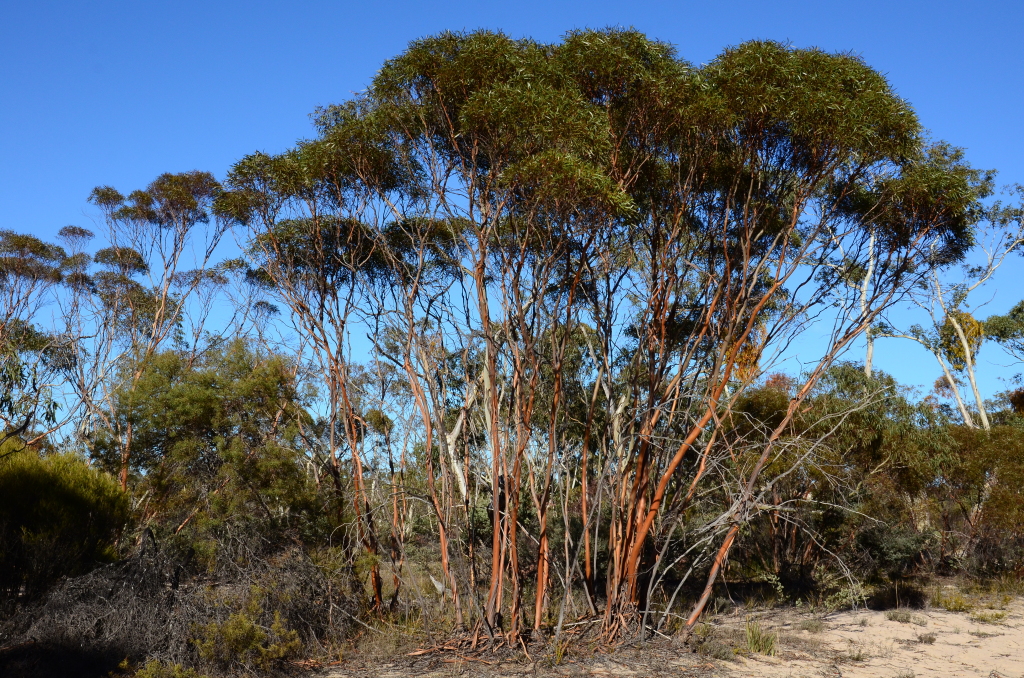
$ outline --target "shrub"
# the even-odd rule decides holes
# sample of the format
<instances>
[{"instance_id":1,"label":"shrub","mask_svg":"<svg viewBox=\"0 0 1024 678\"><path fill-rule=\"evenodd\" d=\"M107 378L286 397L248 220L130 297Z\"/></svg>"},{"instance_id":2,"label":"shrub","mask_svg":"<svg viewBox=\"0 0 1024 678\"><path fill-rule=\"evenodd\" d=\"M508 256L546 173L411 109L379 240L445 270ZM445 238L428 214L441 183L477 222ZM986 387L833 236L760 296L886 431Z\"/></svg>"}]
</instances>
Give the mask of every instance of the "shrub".
<instances>
[{"instance_id":1,"label":"shrub","mask_svg":"<svg viewBox=\"0 0 1024 678\"><path fill-rule=\"evenodd\" d=\"M287 659L313 656L337 645L349 629L348 620L360 611L340 590L335 574L322 572L301 549L261 545L257 537L237 531L223 538L212 571L159 543L147 532L137 551L124 560L60 582L44 599L23 607L20 613L0 622L0 637L13 645L31 640L53 652L69 651L100 657L112 670L122 658L141 665L144 678L189 678L244 674L269 676L281 673Z\"/></svg>"},{"instance_id":2,"label":"shrub","mask_svg":"<svg viewBox=\"0 0 1024 678\"><path fill-rule=\"evenodd\" d=\"M695 651L702 655L722 660L736 660L736 653L732 647L714 638L714 628L706 622L702 622L694 627L692 640L695 645Z\"/></svg>"},{"instance_id":3,"label":"shrub","mask_svg":"<svg viewBox=\"0 0 1024 678\"><path fill-rule=\"evenodd\" d=\"M873 570L873 576L887 578L891 580L898 580L915 570L924 553L933 541L929 535L920 533L912 528L904 525L894 525L880 524L863 530L858 536L858 543L869 563L869 571Z\"/></svg>"},{"instance_id":4,"label":"shrub","mask_svg":"<svg viewBox=\"0 0 1024 678\"><path fill-rule=\"evenodd\" d=\"M978 622L994 624L1001 622L1008 614L1004 611L981 611L971 614L972 619Z\"/></svg>"},{"instance_id":5,"label":"shrub","mask_svg":"<svg viewBox=\"0 0 1024 678\"><path fill-rule=\"evenodd\" d=\"M885 614L886 619L900 623L907 624L914 624L920 626L927 626L927 621L925 618L911 614L910 612L900 609L888 610Z\"/></svg>"},{"instance_id":6,"label":"shrub","mask_svg":"<svg viewBox=\"0 0 1024 678\"><path fill-rule=\"evenodd\" d=\"M56 454L43 457L28 449L0 458L0 554L0 600L29 600L39 596L61 577L80 575L115 557L114 544L128 517L129 501L113 478L88 466L85 461L71 454Z\"/></svg>"},{"instance_id":7,"label":"shrub","mask_svg":"<svg viewBox=\"0 0 1024 678\"><path fill-rule=\"evenodd\" d=\"M200 657L226 673L234 669L267 671L284 660L297 655L303 649L297 631L287 629L278 610L274 612L273 621L269 629L265 629L259 622L263 612L259 604L260 593L255 590L242 609L233 613L224 622L211 622L205 625L196 644Z\"/></svg>"},{"instance_id":8,"label":"shrub","mask_svg":"<svg viewBox=\"0 0 1024 678\"><path fill-rule=\"evenodd\" d=\"M702 644L698 647L698 651L701 655L725 661L736 660L736 654L733 648L719 641L713 639Z\"/></svg>"},{"instance_id":9,"label":"shrub","mask_svg":"<svg viewBox=\"0 0 1024 678\"><path fill-rule=\"evenodd\" d=\"M953 612L968 612L972 610L974 606L971 602L960 593L956 592L950 595L946 595L939 591L933 598L933 604L946 610Z\"/></svg>"},{"instance_id":10,"label":"shrub","mask_svg":"<svg viewBox=\"0 0 1024 678\"><path fill-rule=\"evenodd\" d=\"M179 664L175 664L167 663L156 660L151 660L135 673L133 678L207 678L192 669L186 668Z\"/></svg>"},{"instance_id":11,"label":"shrub","mask_svg":"<svg viewBox=\"0 0 1024 678\"><path fill-rule=\"evenodd\" d=\"M823 621L819 619L806 619L798 623L797 628L800 630L805 630L811 633L819 633L823 631L825 627L825 625Z\"/></svg>"},{"instance_id":12,"label":"shrub","mask_svg":"<svg viewBox=\"0 0 1024 678\"><path fill-rule=\"evenodd\" d=\"M913 618L911 614L904 610L888 610L885 614L886 619L888 620L906 624L911 623Z\"/></svg>"}]
</instances>

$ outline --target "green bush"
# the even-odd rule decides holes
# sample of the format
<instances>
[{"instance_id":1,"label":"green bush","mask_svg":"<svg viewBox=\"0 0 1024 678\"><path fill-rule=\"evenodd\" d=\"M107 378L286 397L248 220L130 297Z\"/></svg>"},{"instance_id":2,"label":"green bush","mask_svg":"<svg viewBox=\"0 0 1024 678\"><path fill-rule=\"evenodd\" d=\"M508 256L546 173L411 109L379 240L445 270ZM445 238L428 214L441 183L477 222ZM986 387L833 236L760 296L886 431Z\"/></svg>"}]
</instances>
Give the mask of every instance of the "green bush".
<instances>
[{"instance_id":1,"label":"green bush","mask_svg":"<svg viewBox=\"0 0 1024 678\"><path fill-rule=\"evenodd\" d=\"M923 553L930 547L931 537L927 534L923 534L908 526L900 525L877 524L862 531L858 536L859 545L872 563L875 576L879 578L885 578L891 581L898 580L915 570L921 560Z\"/></svg>"},{"instance_id":2,"label":"green bush","mask_svg":"<svg viewBox=\"0 0 1024 678\"><path fill-rule=\"evenodd\" d=\"M959 592L955 592L950 595L944 595L940 589L933 598L932 604L951 612L968 612L975 608L973 604Z\"/></svg>"},{"instance_id":3,"label":"green bush","mask_svg":"<svg viewBox=\"0 0 1024 678\"><path fill-rule=\"evenodd\" d=\"M885 618L890 621L895 621L899 623L908 624L912 623L919 626L926 626L928 622L924 618L914 615L905 610L899 609L889 610L885 612Z\"/></svg>"},{"instance_id":4,"label":"green bush","mask_svg":"<svg viewBox=\"0 0 1024 678\"><path fill-rule=\"evenodd\" d=\"M0 600L30 599L43 593L61 577L79 575L115 558L114 544L128 517L130 503L113 478L88 466L86 462L72 454L56 454L43 457L28 449L8 454L0 460L0 551Z\"/></svg>"},{"instance_id":5,"label":"green bush","mask_svg":"<svg viewBox=\"0 0 1024 678\"><path fill-rule=\"evenodd\" d=\"M230 671L234 669L267 671L283 661L295 656L303 649L297 632L287 629L279 612L275 611L273 621L268 629L259 624L262 611L255 595L243 608L233 613L224 622L210 622L203 627L201 636L196 642L197 649L203 660L223 671Z\"/></svg>"}]
</instances>

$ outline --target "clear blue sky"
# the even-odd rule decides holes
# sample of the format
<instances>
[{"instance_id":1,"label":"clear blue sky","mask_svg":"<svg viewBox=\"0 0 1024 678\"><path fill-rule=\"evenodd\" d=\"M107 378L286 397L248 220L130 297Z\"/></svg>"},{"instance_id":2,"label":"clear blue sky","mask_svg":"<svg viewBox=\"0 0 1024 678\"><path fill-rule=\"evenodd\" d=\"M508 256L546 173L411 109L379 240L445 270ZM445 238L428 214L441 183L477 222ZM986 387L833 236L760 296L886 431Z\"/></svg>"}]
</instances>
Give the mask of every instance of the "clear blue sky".
<instances>
[{"instance_id":1,"label":"clear blue sky","mask_svg":"<svg viewBox=\"0 0 1024 678\"><path fill-rule=\"evenodd\" d=\"M496 29L551 42L573 27L631 26L676 45L682 57L698 64L712 59L723 47L758 37L789 41L796 46L855 52L888 77L900 94L911 102L933 136L966 148L975 166L1000 169L1001 183L1024 182L1024 137L1020 129L1024 99L1024 2L779 2L646 2L642 0L573 2L380 2L102 1L3 0L0 4L0 227L49 237L65 224L93 225L94 213L84 200L95 185L110 184L123 191L142 187L161 172L203 169L222 177L233 161L254 150L278 152L312 132L308 116L317 106L340 101L365 87L382 61L400 52L410 40L447 29ZM911 345L882 345L878 364L911 383L931 383L937 372ZM1003 275L992 311L1001 311L1024 295L1022 267L1016 266Z\"/></svg>"}]
</instances>

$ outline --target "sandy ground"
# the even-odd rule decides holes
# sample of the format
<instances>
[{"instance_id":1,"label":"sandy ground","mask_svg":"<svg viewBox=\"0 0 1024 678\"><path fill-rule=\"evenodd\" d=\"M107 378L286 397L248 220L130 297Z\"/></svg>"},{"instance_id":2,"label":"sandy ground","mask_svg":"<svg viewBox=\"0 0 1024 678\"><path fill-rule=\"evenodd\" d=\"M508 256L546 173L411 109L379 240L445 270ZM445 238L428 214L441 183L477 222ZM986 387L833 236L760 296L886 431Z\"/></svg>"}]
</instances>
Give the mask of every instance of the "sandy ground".
<instances>
[{"instance_id":1,"label":"sandy ground","mask_svg":"<svg viewBox=\"0 0 1024 678\"><path fill-rule=\"evenodd\" d=\"M779 634L780 644L778 656L749 655L719 664L728 676L765 678L880 677L904 678L949 677L1024 678L1024 600L1017 599L1000 611L980 611L991 620L985 624L969 613L958 613L935 609L909 611L910 621L899 622L888 618L885 613L868 611L839 613L823 618L824 629L816 632L801 629L809 618L792 615L775 620L774 628ZM737 619L732 625L738 633L740 623ZM764 618L765 626L773 626L769 618ZM723 620L722 627L729 628L729 620ZM990 619L1004 614L1004 619Z\"/></svg>"},{"instance_id":2,"label":"sandy ground","mask_svg":"<svg viewBox=\"0 0 1024 678\"><path fill-rule=\"evenodd\" d=\"M317 678L540 678L614 678L618 677L641 678L720 678L725 675L721 669L722 663L694 653L684 648L649 645L645 647L614 651L610 654L600 653L575 654L558 664L551 662L549 657L502 659L486 654L473 657L460 656L449 653L415 658L407 657L396 657L383 661L350 660L341 665L321 670L315 674Z\"/></svg>"},{"instance_id":3,"label":"sandy ground","mask_svg":"<svg viewBox=\"0 0 1024 678\"><path fill-rule=\"evenodd\" d=\"M548 678L576 676L650 678L916 678L941 677L1024 678L1024 598L999 604L999 609L983 609L972 612L951 612L936 608L890 612L855 611L816 616L796 610L741 611L713 618L704 629L720 650L715 657L697 653L673 639L609 651L582 648L556 664L548 658L504 658L480 653L470 658L456 653L433 653L414 657L403 652L389 657L353 656L343 663L311 672L317 678L453 678L457 676L479 676L489 678ZM769 657L747 650L746 625L753 621L778 637L777 654Z\"/></svg>"}]
</instances>

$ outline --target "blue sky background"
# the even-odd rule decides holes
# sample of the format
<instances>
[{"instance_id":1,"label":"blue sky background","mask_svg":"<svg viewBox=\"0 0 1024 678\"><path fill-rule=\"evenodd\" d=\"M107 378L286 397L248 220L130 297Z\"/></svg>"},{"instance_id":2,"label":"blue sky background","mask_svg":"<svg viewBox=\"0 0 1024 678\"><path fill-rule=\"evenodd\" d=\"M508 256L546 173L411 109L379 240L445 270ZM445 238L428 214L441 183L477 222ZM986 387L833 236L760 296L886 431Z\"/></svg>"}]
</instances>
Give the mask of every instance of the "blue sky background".
<instances>
[{"instance_id":1,"label":"blue sky background","mask_svg":"<svg viewBox=\"0 0 1024 678\"><path fill-rule=\"evenodd\" d=\"M725 47L756 37L788 41L796 46L855 52L888 77L898 92L912 103L931 136L965 147L974 166L999 169L1001 184L1024 182L1024 137L1020 128L1024 101L1024 2L601 2L325 2L195 1L61 2L4 0L0 5L0 227L49 237L67 223L95 227L96 215L85 199L95 185L110 184L125 192L142 187L162 172L202 169L223 177L232 162L253 151L279 152L312 132L308 115L318 106L338 102L365 87L384 60L399 53L410 40L447 29L500 29L513 36L554 42L569 28L631 26L676 45L682 57L698 64L710 60ZM879 345L876 364L910 384L930 384L939 374L931 359L911 343L889 340ZM1003 311L1024 296L1024 267L1019 256L986 293L994 299L982 315ZM995 351L982 350L983 383L988 394L1005 387L997 379L1020 370Z\"/></svg>"}]
</instances>

